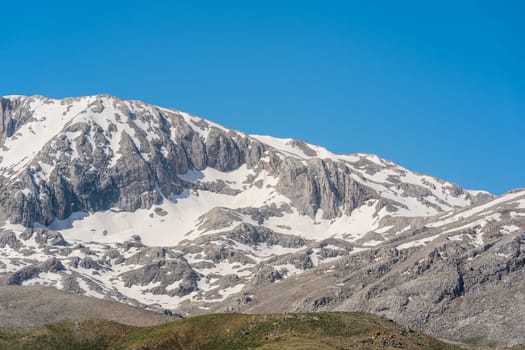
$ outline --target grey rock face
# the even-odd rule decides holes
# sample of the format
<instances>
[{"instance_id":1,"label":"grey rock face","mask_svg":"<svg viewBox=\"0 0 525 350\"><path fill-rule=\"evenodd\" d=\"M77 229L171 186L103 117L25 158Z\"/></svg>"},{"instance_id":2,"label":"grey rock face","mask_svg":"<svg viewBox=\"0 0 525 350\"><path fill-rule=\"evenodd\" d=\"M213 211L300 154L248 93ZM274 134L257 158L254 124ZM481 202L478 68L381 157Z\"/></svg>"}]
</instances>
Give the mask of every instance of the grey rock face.
<instances>
[{"instance_id":1,"label":"grey rock face","mask_svg":"<svg viewBox=\"0 0 525 350\"><path fill-rule=\"evenodd\" d=\"M22 245L21 244L14 233L15 232L5 231L0 233L0 247L4 248L8 246L15 249L20 247Z\"/></svg>"},{"instance_id":2,"label":"grey rock face","mask_svg":"<svg viewBox=\"0 0 525 350\"><path fill-rule=\"evenodd\" d=\"M41 272L40 268L36 266L28 266L30 267L25 267L16 272L10 276L7 280L7 285L21 285L23 282L31 279L38 276Z\"/></svg>"},{"instance_id":3,"label":"grey rock face","mask_svg":"<svg viewBox=\"0 0 525 350\"><path fill-rule=\"evenodd\" d=\"M38 265L27 266L19 270L12 274L7 280L7 285L20 285L24 282L32 279L39 276L43 272L52 272L56 273L61 272L66 270L66 269L59 259L53 257Z\"/></svg>"},{"instance_id":4,"label":"grey rock face","mask_svg":"<svg viewBox=\"0 0 525 350\"><path fill-rule=\"evenodd\" d=\"M278 245L289 248L298 248L306 245L306 241L298 236L288 235L277 233L264 227L258 227L244 223L235 228L226 236L240 243L252 246L256 246L260 244L273 245Z\"/></svg>"},{"instance_id":5,"label":"grey rock face","mask_svg":"<svg viewBox=\"0 0 525 350\"><path fill-rule=\"evenodd\" d=\"M207 165L213 168L223 171L229 171L238 168L243 162L242 156L238 146L232 137L237 136L233 133L230 135L214 127L213 126L206 140L205 149L206 147L207 161Z\"/></svg>"},{"instance_id":6,"label":"grey rock face","mask_svg":"<svg viewBox=\"0 0 525 350\"><path fill-rule=\"evenodd\" d=\"M117 115L107 116L114 119L106 130L90 120L82 120L65 127L63 133L50 140L25 172L20 175L17 180L6 185L2 200L6 208L5 217L13 222L31 226L35 221L47 225L55 218L65 219L75 211L97 211L117 207L126 211L133 211L139 208L148 208L162 201L162 195L180 194L186 186L177 176L191 169L203 169L209 166L222 171L236 170L247 158L252 165L261 154L264 147L256 142L242 139L238 134L211 127L206 140L201 140L199 136L183 118L175 112L160 111L156 108L147 108L137 103L130 103L131 107L140 110L133 110L127 107L120 107ZM18 123L29 122L30 117L21 117L19 122L13 117L27 114L21 101L2 100L2 117L9 126L4 128L3 138L11 137ZM118 105L118 100L108 97L99 97L88 111L95 114L105 114L111 105ZM121 133L117 152L123 155L112 166L110 161L116 157L115 150L108 147L118 138L116 123L126 123L135 133L133 138L126 132ZM148 140L148 135L134 124L135 120L158 123L158 129L154 130L157 140ZM53 166L53 170L45 179L39 178L42 168L41 163ZM19 191L15 198L9 194L25 188L30 189L29 193ZM65 136L76 133L80 135L72 139Z\"/></svg>"},{"instance_id":7,"label":"grey rock face","mask_svg":"<svg viewBox=\"0 0 525 350\"><path fill-rule=\"evenodd\" d=\"M101 270L102 268L102 266L90 257L88 256L85 257L79 261L78 266L79 266L85 269Z\"/></svg>"},{"instance_id":8,"label":"grey rock face","mask_svg":"<svg viewBox=\"0 0 525 350\"><path fill-rule=\"evenodd\" d=\"M171 296L184 296L199 289L197 283L201 277L183 260L161 260L149 264L139 269L124 273L121 277L128 288L134 285L147 285L153 283L160 283L160 285L151 289L150 292L154 294L167 294ZM166 291L166 287L171 286L178 282L177 288Z\"/></svg>"},{"instance_id":9,"label":"grey rock face","mask_svg":"<svg viewBox=\"0 0 525 350\"><path fill-rule=\"evenodd\" d=\"M16 132L19 126L29 121L32 117L32 111L27 108L24 108L21 98L11 99L7 99L0 97L0 145L6 139L4 138L12 137Z\"/></svg>"},{"instance_id":10,"label":"grey rock face","mask_svg":"<svg viewBox=\"0 0 525 350\"><path fill-rule=\"evenodd\" d=\"M199 218L200 225L199 228L205 232L213 230L222 229L230 227L234 222L239 222L243 220L235 211L229 210L226 208L214 208L209 212Z\"/></svg>"},{"instance_id":11,"label":"grey rock face","mask_svg":"<svg viewBox=\"0 0 525 350\"><path fill-rule=\"evenodd\" d=\"M349 168L330 160L312 159L305 166L299 159L287 158L280 164L279 171L280 175L277 190L290 199L293 206L298 209L301 214L305 214L314 217L320 208L323 212L323 218L332 218L342 215L338 207L343 206L344 213L348 214L367 200L378 196L372 190L358 183L351 178Z\"/></svg>"},{"instance_id":12,"label":"grey rock face","mask_svg":"<svg viewBox=\"0 0 525 350\"><path fill-rule=\"evenodd\" d=\"M202 251L202 255L204 259L212 262L215 264L223 262L227 262L230 264L239 263L243 265L249 264L253 264L256 262L244 253L234 248L230 245L224 244L219 245L205 245Z\"/></svg>"},{"instance_id":13,"label":"grey rock face","mask_svg":"<svg viewBox=\"0 0 525 350\"><path fill-rule=\"evenodd\" d=\"M51 272L57 273L58 272L66 271L66 269L62 263L61 261L54 257L52 257L44 262L41 266L42 271Z\"/></svg>"},{"instance_id":14,"label":"grey rock face","mask_svg":"<svg viewBox=\"0 0 525 350\"><path fill-rule=\"evenodd\" d=\"M60 232L53 231L39 228L27 228L20 236L22 239L27 240L34 238L35 242L43 246L47 245L60 246L67 246L68 244L64 239Z\"/></svg>"},{"instance_id":15,"label":"grey rock face","mask_svg":"<svg viewBox=\"0 0 525 350\"><path fill-rule=\"evenodd\" d=\"M255 286L257 286L272 283L276 281L280 280L283 278L279 271L277 271L274 269L268 266L264 266L256 273L254 281Z\"/></svg>"},{"instance_id":16,"label":"grey rock face","mask_svg":"<svg viewBox=\"0 0 525 350\"><path fill-rule=\"evenodd\" d=\"M316 158L317 152L302 141L294 140L289 144L310 159L305 160L294 157L282 157L283 152L241 133L217 127L197 118L187 119L179 111L163 109L136 101L122 101L110 96L101 95L94 97L57 101L37 96L1 100L0 107L0 146L8 139L17 137L15 132L40 117L38 107L33 107L35 103L68 105L62 116L70 119L61 130L44 145L42 150L17 173L12 167L4 169L4 174L9 174L9 180L0 181L0 201L3 218L30 227L36 222L48 226L55 218L64 219L78 211L93 212L115 208L129 212L159 204L169 195L179 195L186 190L196 189L235 195L240 193L221 181L189 183L180 179L180 175L192 170L202 170L209 167L226 172L235 170L242 166L258 171L264 169L278 178L277 191L290 199L291 203L300 213L314 217L320 209L324 218L335 218L343 214L348 214L371 198L379 199L380 195L364 183L356 180L356 175L347 162ZM416 185L400 182L399 177L390 177L404 195L416 197L441 212L441 207L422 199L432 195L429 189L435 184ZM364 160L353 165L372 174L393 166L389 162L382 165ZM461 188L447 185L447 191L453 196L468 196ZM68 116L68 110L87 101L86 107L73 117ZM270 163L261 162L262 157L269 157ZM489 195L478 194L480 200Z\"/></svg>"},{"instance_id":17,"label":"grey rock face","mask_svg":"<svg viewBox=\"0 0 525 350\"><path fill-rule=\"evenodd\" d=\"M272 217L282 217L286 213L293 213L290 206L286 203L282 203L279 207L274 203L270 205L265 205L261 207L257 208L252 207L242 208L238 210L240 213L248 215L255 221L260 225L261 225L268 219Z\"/></svg>"},{"instance_id":18,"label":"grey rock face","mask_svg":"<svg viewBox=\"0 0 525 350\"><path fill-rule=\"evenodd\" d=\"M125 259L125 264L136 265L148 264L158 260L180 258L180 254L175 254L171 249L163 248L152 248L146 247L135 254Z\"/></svg>"}]
</instances>

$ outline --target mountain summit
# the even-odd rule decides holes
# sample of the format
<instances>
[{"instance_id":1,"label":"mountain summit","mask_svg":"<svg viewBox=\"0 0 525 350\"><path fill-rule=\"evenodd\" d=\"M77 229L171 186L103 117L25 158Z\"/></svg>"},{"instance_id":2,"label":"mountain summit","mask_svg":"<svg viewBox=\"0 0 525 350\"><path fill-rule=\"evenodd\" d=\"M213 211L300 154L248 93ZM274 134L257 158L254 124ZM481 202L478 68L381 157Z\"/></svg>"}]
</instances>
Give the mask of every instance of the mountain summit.
<instances>
[{"instance_id":1,"label":"mountain summit","mask_svg":"<svg viewBox=\"0 0 525 350\"><path fill-rule=\"evenodd\" d=\"M0 139L2 149L0 167L3 188L4 218L13 224L51 226L75 225L75 218L82 217L84 222L108 231L108 239L132 230L157 244L172 244L179 241L198 226L198 218L220 208L243 211L264 207L273 208L273 215L268 215L267 226L275 230L278 224L291 224L291 232L304 231L304 226L322 225L315 229L310 228L301 234L316 239L335 236L351 237L351 241L381 225L385 217L395 218L433 215L456 208L461 208L491 196L467 192L456 185L427 176L416 174L376 156L364 154L336 155L323 148L296 140L244 134L176 110L162 108L136 101L124 101L108 95L55 100L39 96L4 98L0 100L2 127ZM142 225L151 208L175 213L152 225L155 233L143 231ZM129 213L140 211L135 215L127 215L121 228L116 215L111 215L112 227L102 227L106 214L117 211ZM176 215L185 217L175 224ZM359 216L368 217L366 224Z\"/></svg>"},{"instance_id":2,"label":"mountain summit","mask_svg":"<svg viewBox=\"0 0 525 350\"><path fill-rule=\"evenodd\" d=\"M493 314L460 309L471 300L523 285L523 278L508 288L500 281L516 281L513 276L523 275L525 240L525 192L520 190L498 197L482 191L468 191L455 184L413 172L370 153L340 155L299 140L249 135L180 111L103 95L57 100L39 96L7 96L0 99L0 208L0 282L23 285L42 284L72 292L186 314L219 311L269 312L276 311L356 310L385 315L441 337L486 336L499 341L506 338L525 340L516 329L495 326L488 334L478 321L511 313L510 299L492 298ZM469 320L453 329L442 326L461 313Z\"/></svg>"}]
</instances>

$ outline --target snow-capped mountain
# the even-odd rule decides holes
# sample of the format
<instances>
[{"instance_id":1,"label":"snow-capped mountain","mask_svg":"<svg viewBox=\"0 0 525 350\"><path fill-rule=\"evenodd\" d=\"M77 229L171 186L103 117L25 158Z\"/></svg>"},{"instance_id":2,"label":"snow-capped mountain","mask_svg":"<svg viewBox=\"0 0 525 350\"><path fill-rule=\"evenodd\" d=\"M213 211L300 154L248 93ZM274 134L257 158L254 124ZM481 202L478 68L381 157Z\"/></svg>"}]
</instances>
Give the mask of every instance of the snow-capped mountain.
<instances>
[{"instance_id":1,"label":"snow-capped mountain","mask_svg":"<svg viewBox=\"0 0 525 350\"><path fill-rule=\"evenodd\" d=\"M525 228L522 216L525 192L514 192L498 198L484 191L466 191L457 185L411 171L372 154L341 155L299 140L244 134L187 113L105 95L57 100L39 96L7 96L0 99L0 209L0 282L25 285L42 284L73 292L183 313L232 310L246 311L276 310L364 309L396 318L403 310L372 306L386 291L369 290L389 275L389 291L429 278L418 266L429 248L444 243L456 264L468 253L489 245L518 244L518 253L523 241L513 241ZM421 306L428 302L427 296L409 296ZM277 302L271 290L279 290L284 302ZM417 322L408 317L404 323ZM451 253L451 245L459 247ZM437 286L431 293L440 293Z\"/></svg>"},{"instance_id":2,"label":"snow-capped mountain","mask_svg":"<svg viewBox=\"0 0 525 350\"><path fill-rule=\"evenodd\" d=\"M254 208L269 208L263 226L289 233L296 233L306 238L343 237L352 241L379 227L383 218L427 216L472 204L479 198L453 184L427 176L416 174L376 156L363 154L337 155L322 148L296 140L247 135L178 111L160 108L137 101L123 101L110 96L102 95L60 100L41 97L9 97L1 100L2 121L0 174L3 181L2 202L6 204L4 218L14 224L62 229L68 237L113 241L128 238L133 234L141 234L146 244L171 245L185 239L198 237L213 224L205 215L215 208L227 208L237 212L236 217L250 223L260 222L245 213ZM147 220L154 210L167 212L161 220ZM283 231L282 225L291 227Z\"/></svg>"}]
</instances>

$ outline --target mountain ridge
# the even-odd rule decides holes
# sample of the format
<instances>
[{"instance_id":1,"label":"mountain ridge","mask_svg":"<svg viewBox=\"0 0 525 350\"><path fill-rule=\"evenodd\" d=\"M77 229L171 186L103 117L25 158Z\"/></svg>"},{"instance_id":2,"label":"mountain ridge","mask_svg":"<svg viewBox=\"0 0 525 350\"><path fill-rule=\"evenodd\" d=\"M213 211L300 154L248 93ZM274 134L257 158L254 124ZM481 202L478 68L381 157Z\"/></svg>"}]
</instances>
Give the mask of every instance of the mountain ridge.
<instances>
[{"instance_id":1,"label":"mountain ridge","mask_svg":"<svg viewBox=\"0 0 525 350\"><path fill-rule=\"evenodd\" d=\"M455 184L414 172L375 155L359 154L337 155L323 148L298 140L246 134L180 111L102 95L56 100L38 96L0 98L0 281L17 285L48 285L65 291L114 300L143 307L191 315L209 312L240 311L244 312L345 310L370 312L389 317L437 336L451 339L490 334L491 340L506 344L525 341L520 334L522 327L495 327L492 333L476 322L496 323L481 311L449 310L458 301L481 295L502 305L496 314L509 315L512 307L495 294L507 295L502 281L515 281L507 289L518 292L524 264L524 191L515 190L498 197L482 191L468 191ZM446 314L450 320L461 315L470 319L455 332L439 326ZM273 299L277 290L282 300Z\"/></svg>"},{"instance_id":2,"label":"mountain ridge","mask_svg":"<svg viewBox=\"0 0 525 350\"><path fill-rule=\"evenodd\" d=\"M148 145L144 138L152 139L151 128L146 130L148 133L136 126L143 122L142 120L136 120L136 109L145 109L146 117L150 117L149 123L152 119L151 114L159 114L162 119L161 110L151 105L144 104L140 101L129 101L129 103L108 95L97 95L91 97L74 98L74 99L61 100L59 104L58 100L46 99L39 96L16 99L21 105L29 104L29 109L31 109L31 103L35 103L37 107L45 109L40 113L44 115L40 119L36 118L40 122L47 122L48 120L45 115L50 112L52 115L59 115L61 110L67 110L73 109L73 113L62 111L61 119L69 115L66 119L66 122L59 123L51 123L54 129L44 135L49 138L41 138L41 143L49 143L58 134L61 136L61 143L68 143L42 150L49 154L53 152L63 152L59 155L70 155L69 159L72 161L80 156L81 160L95 165L97 168L114 166L120 157L120 144L122 142L126 144L124 147L127 147L125 151L132 152L137 155L137 158L144 158L155 156L156 154L152 155L151 144ZM196 119L197 118L175 110L163 110L178 113L179 117L182 116L182 120L177 120L171 124L176 124L174 129L190 127L191 130L185 130L186 133L182 137L190 137L193 144L189 145L181 142L182 150L180 148L175 148L174 152L186 153L186 161L173 164L168 169L161 169L166 171L170 170L183 174L191 169L199 170L211 167L221 171L230 171L236 169L246 161L246 156L240 157L239 150L240 147L234 140L230 139L221 132L233 133L232 138L242 137L244 142L253 143L253 137L223 127L203 119ZM266 137L265 143L254 143L255 153L247 156L252 157L248 159L248 167L254 164L249 163L257 162L257 158L262 158L260 152L267 147L276 149L279 154L286 153L302 160L306 158L315 158L312 153L317 156L320 151L326 154L323 155L333 157L346 157L341 155L336 155L317 146L309 145L301 141ZM7 129L7 135L14 133L16 129L17 135L11 135L3 144L4 151L2 155L2 169L4 174L5 172L16 172L20 166L20 162L16 163L6 155L12 150L8 146L13 146L17 157L20 148L26 148L26 142L18 142L10 145L9 142L19 134L22 134L22 130L19 130L24 127L24 121L32 117L24 116L19 119L23 122L17 129L18 122L13 122L14 119L10 118L4 105L2 119L5 123L6 115L10 126ZM80 148L81 152L88 152L88 151L100 153L99 156L92 159L82 159L82 155L76 154L78 152L78 143L76 148L71 146L74 145L73 137L67 134L73 132L81 134L83 142L86 142L86 133L94 131L88 129L91 125L93 128L100 128L100 126L121 129L117 130L121 134L114 136L110 133L102 133L102 130L94 130L95 135L90 135L92 138L99 139L97 146ZM323 209L323 216L332 217L338 215L336 207L341 198L321 198L315 205L308 205L307 203L293 203L300 207L301 212L314 216L319 209ZM36 213L42 223L48 225L55 215L62 219L71 214L73 209L96 210L101 207L108 209L110 205L116 205L115 199L111 203L89 203L88 208L80 203L73 202L76 206L72 209L67 207L55 214L49 209L45 213ZM148 190L149 196L147 198L141 198L139 202L124 197L124 204L122 198L119 198L120 201L118 204L124 210L132 211L145 206L150 207L153 203L157 203L161 200L157 192L153 191L150 183L150 188L143 188ZM35 183L42 179L52 175L54 160L47 158L35 165L36 171L31 175L36 178L32 182ZM112 123L115 117L110 115L109 120L107 114L114 112L117 117L115 110L104 112L104 108L111 108L104 104L108 104L115 108L119 107L125 111L123 113L127 113L128 123ZM171 193L180 193L180 188L173 188L173 186L165 186L166 181L158 181L159 174L151 174L151 171L147 174L150 177L155 175L157 178L156 181L161 182L164 187L160 189L165 193L165 197L168 197ZM215 143L208 145L198 141L202 141L195 138L195 132L204 139L209 131L218 131L218 134L212 141ZM377 166L377 163L384 163L383 167L395 164L372 155L371 166ZM330 192L334 189L330 188L333 185L329 183L323 183L317 186L310 191L324 190ZM469 199L462 199L462 202L447 206L446 209L469 203ZM447 186L450 186L450 191L464 191L453 184L447 183ZM33 156L45 145L37 144L34 150L31 150ZM20 218L26 226L31 224L31 218ZM344 203L349 208L345 209L347 213L355 208L351 203ZM301 171L297 164L292 164L294 168L285 170ZM345 189L336 188L339 190L336 196L344 197L344 193L340 192ZM103 176L105 181L111 181L107 179L108 175L97 173L98 176ZM351 185L360 183L356 179L351 179ZM210 164L206 164L209 152L211 151ZM320 169L314 176L319 176L319 173L325 172L325 169ZM355 154L351 160L360 161ZM438 211L444 210L439 204L433 204L438 206ZM31 161L31 159L26 160L26 163L21 165L24 167ZM27 187L23 191L26 193L32 189ZM406 169L398 167L399 171L406 172ZM81 119L72 125L70 125L75 119ZM143 147L147 149L138 150L136 146ZM437 196L437 199L443 201L445 198ZM33 134L36 131L32 130L32 126L28 127ZM81 102L87 106L78 107ZM276 147L276 143L280 143L281 148ZM114 125L121 124L124 126L115 127ZM175 139L177 135L168 135ZM136 135L139 130L143 135ZM17 223L19 218L14 219L14 223ZM64 124L65 126L62 130L59 127ZM134 133L136 134L130 139L130 135ZM313 181L310 181L305 184L310 185ZM129 124L135 128L134 130L129 127ZM289 143L292 142L294 143L290 148ZM70 179L66 173L65 179ZM58 150L57 147L67 148ZM88 107L92 109L86 113ZM214 158L217 158L221 161L217 162ZM157 161L153 166L158 166ZM84 184L93 186L92 183ZM317 147L317 151L311 148ZM104 153L110 153L108 157ZM96 142L91 140L92 145ZM25 159L30 156L27 155L23 159ZM101 147L100 143L105 142ZM190 124L183 123L189 121ZM140 179L145 181L150 179ZM310 193L310 198L314 193ZM342 159L336 159L337 162ZM166 174L160 174L165 177ZM159 125L162 121L160 118ZM191 155L197 154L196 157ZM109 177L116 176L113 174ZM57 104L61 106L53 106ZM180 154L176 154L180 158ZM104 186L104 182L100 186ZM125 106L120 106L121 103ZM321 164L321 167L326 165ZM285 184L291 187L290 184ZM468 191L465 196L468 196ZM324 188L320 189L322 185ZM365 158L370 156L366 155ZM48 105L54 105L50 107ZM312 174L306 174L312 176Z\"/></svg>"}]
</instances>

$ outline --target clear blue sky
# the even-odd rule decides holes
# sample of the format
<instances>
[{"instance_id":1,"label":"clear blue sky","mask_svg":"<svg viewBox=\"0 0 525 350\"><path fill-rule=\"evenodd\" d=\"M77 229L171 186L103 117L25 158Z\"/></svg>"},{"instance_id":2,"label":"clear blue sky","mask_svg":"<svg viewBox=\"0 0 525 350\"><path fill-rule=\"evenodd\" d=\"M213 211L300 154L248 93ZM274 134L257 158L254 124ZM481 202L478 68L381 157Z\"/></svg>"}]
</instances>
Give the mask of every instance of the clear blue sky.
<instances>
[{"instance_id":1,"label":"clear blue sky","mask_svg":"<svg viewBox=\"0 0 525 350\"><path fill-rule=\"evenodd\" d=\"M107 1L92 0L84 2L46 1L3 1L0 8L0 94L39 94L57 97L106 93L181 109L246 132L304 139L341 153L364 152L375 153L415 170L456 182L467 188L488 190L497 193L525 185L525 7L524 1L284 1Z\"/></svg>"}]
</instances>

